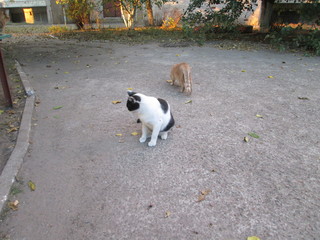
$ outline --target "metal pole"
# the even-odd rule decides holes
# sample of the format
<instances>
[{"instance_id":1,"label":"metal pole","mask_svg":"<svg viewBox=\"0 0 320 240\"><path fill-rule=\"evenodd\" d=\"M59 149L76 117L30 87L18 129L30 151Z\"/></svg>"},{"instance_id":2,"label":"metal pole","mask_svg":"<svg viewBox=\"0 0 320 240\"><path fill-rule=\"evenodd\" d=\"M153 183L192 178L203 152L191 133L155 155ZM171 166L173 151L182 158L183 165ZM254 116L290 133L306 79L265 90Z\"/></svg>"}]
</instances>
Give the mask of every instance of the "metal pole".
<instances>
[{"instance_id":1,"label":"metal pole","mask_svg":"<svg viewBox=\"0 0 320 240\"><path fill-rule=\"evenodd\" d=\"M13 105L12 100L8 83L8 81L3 59L2 50L0 46L0 75L2 86L4 93L5 100L8 107L12 108Z\"/></svg>"}]
</instances>

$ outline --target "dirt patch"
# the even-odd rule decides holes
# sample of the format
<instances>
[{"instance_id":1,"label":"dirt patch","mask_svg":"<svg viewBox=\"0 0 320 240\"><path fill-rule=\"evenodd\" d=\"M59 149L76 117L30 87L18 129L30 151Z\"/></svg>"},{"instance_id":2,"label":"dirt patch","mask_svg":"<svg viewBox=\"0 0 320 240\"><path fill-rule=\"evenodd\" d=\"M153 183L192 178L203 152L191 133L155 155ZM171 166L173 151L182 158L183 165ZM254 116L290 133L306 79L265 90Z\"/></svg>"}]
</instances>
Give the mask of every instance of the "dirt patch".
<instances>
[{"instance_id":1,"label":"dirt patch","mask_svg":"<svg viewBox=\"0 0 320 240\"><path fill-rule=\"evenodd\" d=\"M20 123L25 103L25 92L19 75L16 69L15 65L15 61L13 57L8 54L10 53L3 48L4 61L8 77L8 81L13 104L13 108L8 108L5 103L4 94L2 86L0 92L0 175L5 166L15 146L15 143L18 135Z\"/></svg>"}]
</instances>

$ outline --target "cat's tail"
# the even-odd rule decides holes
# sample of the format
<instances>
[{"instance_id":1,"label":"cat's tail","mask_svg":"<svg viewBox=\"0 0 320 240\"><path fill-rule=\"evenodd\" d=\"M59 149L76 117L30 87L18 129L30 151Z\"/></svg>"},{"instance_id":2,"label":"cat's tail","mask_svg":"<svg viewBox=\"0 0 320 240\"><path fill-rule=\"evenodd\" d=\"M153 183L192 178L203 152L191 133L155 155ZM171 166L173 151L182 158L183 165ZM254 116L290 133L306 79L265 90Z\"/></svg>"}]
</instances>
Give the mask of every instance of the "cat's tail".
<instances>
[{"instance_id":1,"label":"cat's tail","mask_svg":"<svg viewBox=\"0 0 320 240\"><path fill-rule=\"evenodd\" d=\"M189 95L191 94L192 90L192 82L191 71L187 70L184 70L184 78L185 82L184 84L185 92Z\"/></svg>"}]
</instances>

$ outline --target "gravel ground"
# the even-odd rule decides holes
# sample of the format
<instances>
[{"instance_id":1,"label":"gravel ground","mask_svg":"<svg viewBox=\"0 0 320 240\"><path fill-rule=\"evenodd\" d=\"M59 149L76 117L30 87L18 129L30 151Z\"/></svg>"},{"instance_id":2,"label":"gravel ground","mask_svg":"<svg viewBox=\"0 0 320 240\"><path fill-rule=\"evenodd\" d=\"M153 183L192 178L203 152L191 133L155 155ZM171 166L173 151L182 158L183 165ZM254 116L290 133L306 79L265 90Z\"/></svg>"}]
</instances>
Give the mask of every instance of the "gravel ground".
<instances>
[{"instance_id":1,"label":"gravel ground","mask_svg":"<svg viewBox=\"0 0 320 240\"><path fill-rule=\"evenodd\" d=\"M257 236L261 239L320 239L320 233L320 182L319 178L320 148L320 94L320 58L262 50L241 51L220 49L208 44L202 47L166 48L151 44L129 46L108 42L79 42L49 39L35 41L5 42L4 46L22 65L36 92L37 102L34 112L31 145L18 175L18 186L23 192L12 196L11 200L19 200L18 210L8 212L1 222L0 231L3 238L39 240L74 239L244 239L250 236ZM140 133L140 126L125 106L127 87L148 95L164 98L169 101L177 124L165 141L159 139L157 146L152 148L138 142L139 136L131 136L132 131ZM191 65L194 83L192 97L186 96L167 83L171 66L175 63L184 61ZM27 184L30 180L35 183L36 190L31 192ZM115 100L120 100L120 104L111 104Z\"/></svg>"}]
</instances>

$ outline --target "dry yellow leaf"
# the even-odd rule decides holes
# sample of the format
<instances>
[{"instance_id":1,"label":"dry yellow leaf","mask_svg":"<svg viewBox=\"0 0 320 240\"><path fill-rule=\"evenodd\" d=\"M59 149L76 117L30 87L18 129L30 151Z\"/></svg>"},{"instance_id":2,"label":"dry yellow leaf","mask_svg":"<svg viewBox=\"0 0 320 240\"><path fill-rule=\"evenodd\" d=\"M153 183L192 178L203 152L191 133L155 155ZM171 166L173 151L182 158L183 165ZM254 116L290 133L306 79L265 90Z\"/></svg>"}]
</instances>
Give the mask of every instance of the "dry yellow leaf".
<instances>
[{"instance_id":1,"label":"dry yellow leaf","mask_svg":"<svg viewBox=\"0 0 320 240\"><path fill-rule=\"evenodd\" d=\"M13 127L9 129L7 129L7 133L9 133L13 132L18 131L19 128L17 127Z\"/></svg>"},{"instance_id":2,"label":"dry yellow leaf","mask_svg":"<svg viewBox=\"0 0 320 240\"><path fill-rule=\"evenodd\" d=\"M8 203L8 207L13 210L15 211L18 210L18 206L19 202L20 201L16 200L12 202L10 202Z\"/></svg>"},{"instance_id":3,"label":"dry yellow leaf","mask_svg":"<svg viewBox=\"0 0 320 240\"><path fill-rule=\"evenodd\" d=\"M171 80L166 80L166 82L170 83L174 82Z\"/></svg>"},{"instance_id":4,"label":"dry yellow leaf","mask_svg":"<svg viewBox=\"0 0 320 240\"><path fill-rule=\"evenodd\" d=\"M121 133L117 133L116 136L120 136L119 137L123 135Z\"/></svg>"},{"instance_id":5,"label":"dry yellow leaf","mask_svg":"<svg viewBox=\"0 0 320 240\"><path fill-rule=\"evenodd\" d=\"M202 195L202 194L198 196L198 198L197 202L200 202L204 200L205 199L205 195Z\"/></svg>"},{"instance_id":6,"label":"dry yellow leaf","mask_svg":"<svg viewBox=\"0 0 320 240\"><path fill-rule=\"evenodd\" d=\"M268 78L275 78L272 76L268 76Z\"/></svg>"},{"instance_id":7,"label":"dry yellow leaf","mask_svg":"<svg viewBox=\"0 0 320 240\"><path fill-rule=\"evenodd\" d=\"M132 132L131 134L132 136L136 136L140 134L137 132Z\"/></svg>"},{"instance_id":8,"label":"dry yellow leaf","mask_svg":"<svg viewBox=\"0 0 320 240\"><path fill-rule=\"evenodd\" d=\"M206 195L212 191L209 189L205 189L207 190L202 190L201 193L202 195Z\"/></svg>"},{"instance_id":9,"label":"dry yellow leaf","mask_svg":"<svg viewBox=\"0 0 320 240\"><path fill-rule=\"evenodd\" d=\"M35 191L36 187L35 182L34 184L31 180L30 182L29 180L28 185L31 191Z\"/></svg>"},{"instance_id":10,"label":"dry yellow leaf","mask_svg":"<svg viewBox=\"0 0 320 240\"><path fill-rule=\"evenodd\" d=\"M241 72L246 72L246 70L242 70Z\"/></svg>"},{"instance_id":11,"label":"dry yellow leaf","mask_svg":"<svg viewBox=\"0 0 320 240\"><path fill-rule=\"evenodd\" d=\"M247 240L260 240L260 238L255 236L250 236L252 237L248 237Z\"/></svg>"},{"instance_id":12,"label":"dry yellow leaf","mask_svg":"<svg viewBox=\"0 0 320 240\"><path fill-rule=\"evenodd\" d=\"M192 103L192 100L189 100L185 102L185 104Z\"/></svg>"},{"instance_id":13,"label":"dry yellow leaf","mask_svg":"<svg viewBox=\"0 0 320 240\"><path fill-rule=\"evenodd\" d=\"M210 189L205 189L207 190L203 190L201 191L199 196L198 197L197 203L198 202L200 202L204 200L205 198L211 191Z\"/></svg>"},{"instance_id":14,"label":"dry yellow leaf","mask_svg":"<svg viewBox=\"0 0 320 240\"><path fill-rule=\"evenodd\" d=\"M117 104L122 102L118 100L117 100L113 101L112 100L112 104Z\"/></svg>"},{"instance_id":15,"label":"dry yellow leaf","mask_svg":"<svg viewBox=\"0 0 320 240\"><path fill-rule=\"evenodd\" d=\"M171 214L171 212L170 211L166 211L165 216L165 218L168 218Z\"/></svg>"},{"instance_id":16,"label":"dry yellow leaf","mask_svg":"<svg viewBox=\"0 0 320 240\"><path fill-rule=\"evenodd\" d=\"M244 137L244 142L249 142L249 138L248 137Z\"/></svg>"},{"instance_id":17,"label":"dry yellow leaf","mask_svg":"<svg viewBox=\"0 0 320 240\"><path fill-rule=\"evenodd\" d=\"M127 88L127 90L133 90L133 88Z\"/></svg>"}]
</instances>

